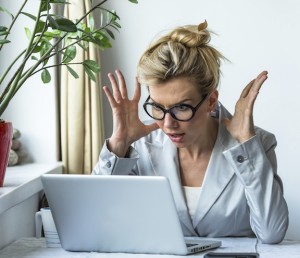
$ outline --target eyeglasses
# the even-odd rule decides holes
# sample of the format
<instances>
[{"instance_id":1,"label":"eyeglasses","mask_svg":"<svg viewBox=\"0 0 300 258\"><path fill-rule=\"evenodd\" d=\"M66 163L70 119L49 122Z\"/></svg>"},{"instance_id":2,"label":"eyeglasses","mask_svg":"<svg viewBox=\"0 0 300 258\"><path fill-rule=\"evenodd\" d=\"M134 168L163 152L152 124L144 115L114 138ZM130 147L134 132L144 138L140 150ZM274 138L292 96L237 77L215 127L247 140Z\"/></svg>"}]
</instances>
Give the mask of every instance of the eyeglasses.
<instances>
[{"instance_id":1,"label":"eyeglasses","mask_svg":"<svg viewBox=\"0 0 300 258\"><path fill-rule=\"evenodd\" d=\"M188 121L192 119L197 111L208 95L207 93L195 107L187 104L181 104L175 105L169 109L164 109L162 106L152 102L148 102L150 99L150 95L147 99L143 105L143 107L146 113L151 117L156 120L163 120L165 117L166 113L169 113L172 117L173 118L179 121Z\"/></svg>"}]
</instances>

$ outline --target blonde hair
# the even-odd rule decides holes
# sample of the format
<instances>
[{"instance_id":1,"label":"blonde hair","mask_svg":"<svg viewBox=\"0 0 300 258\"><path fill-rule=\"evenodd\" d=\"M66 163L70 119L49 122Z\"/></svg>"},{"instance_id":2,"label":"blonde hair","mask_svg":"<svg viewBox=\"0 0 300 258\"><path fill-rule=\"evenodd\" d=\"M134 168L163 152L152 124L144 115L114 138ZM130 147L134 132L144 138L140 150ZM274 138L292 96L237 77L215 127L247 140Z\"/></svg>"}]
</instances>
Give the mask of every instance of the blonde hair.
<instances>
[{"instance_id":1,"label":"blonde hair","mask_svg":"<svg viewBox=\"0 0 300 258\"><path fill-rule=\"evenodd\" d=\"M198 25L189 25L176 28L166 35L153 42L148 49L144 52L139 61L137 71L140 82L148 86L152 84L163 83L176 78L184 77L189 79L198 86L201 94L206 94L211 92L218 87L220 72L220 66L221 60L226 58L221 53L209 44L211 38L210 33L207 29L207 21Z\"/></svg>"}]
</instances>

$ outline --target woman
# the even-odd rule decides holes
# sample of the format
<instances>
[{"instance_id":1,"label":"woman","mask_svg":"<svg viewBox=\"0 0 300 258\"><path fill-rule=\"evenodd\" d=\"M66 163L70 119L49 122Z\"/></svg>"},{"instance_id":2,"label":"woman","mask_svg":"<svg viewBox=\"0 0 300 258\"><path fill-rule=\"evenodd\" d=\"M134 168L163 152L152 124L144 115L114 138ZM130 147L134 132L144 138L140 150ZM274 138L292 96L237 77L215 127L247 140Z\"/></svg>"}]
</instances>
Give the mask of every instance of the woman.
<instances>
[{"instance_id":1,"label":"woman","mask_svg":"<svg viewBox=\"0 0 300 258\"><path fill-rule=\"evenodd\" d=\"M125 174L165 176L169 179L183 230L185 236L202 236L213 237L236 236L256 236L262 243L278 243L284 238L288 225L288 210L283 195L282 183L278 175L275 152L276 140L274 135L253 125L253 106L260 89L267 77L267 72L263 71L245 87L237 103L233 117L218 100L218 87L222 54L209 45L210 37L206 22L196 26L179 27L154 42L142 56L138 65L138 77L133 99L128 100L126 84L121 72L117 70L118 83L112 73L108 75L112 85L113 93L105 85L104 90L110 103L113 113L113 133L103 146L98 163L94 169L92 174ZM138 117L138 103L140 99L140 83L148 86L149 96L144 105L144 109L153 120L149 123L143 124Z\"/></svg>"}]
</instances>

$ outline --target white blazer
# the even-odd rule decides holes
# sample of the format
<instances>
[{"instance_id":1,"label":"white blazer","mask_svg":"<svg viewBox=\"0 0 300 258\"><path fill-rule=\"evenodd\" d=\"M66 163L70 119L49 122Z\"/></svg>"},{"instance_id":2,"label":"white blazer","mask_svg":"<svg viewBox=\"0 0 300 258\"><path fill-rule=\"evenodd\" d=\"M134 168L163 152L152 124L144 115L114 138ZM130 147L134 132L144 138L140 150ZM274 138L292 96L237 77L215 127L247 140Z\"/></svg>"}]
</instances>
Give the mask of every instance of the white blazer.
<instances>
[{"instance_id":1,"label":"white blazer","mask_svg":"<svg viewBox=\"0 0 300 258\"><path fill-rule=\"evenodd\" d=\"M234 139L220 122L224 117L231 118L230 113L219 103L216 111L219 122L218 136L208 165L201 193L195 213L193 222L189 214L180 178L177 149L167 136L159 129L144 137L134 143L127 158L119 158L109 151L105 143L100 154L99 161L91 174L120 174L153 175L165 176L169 179L184 235L189 236L217 237L234 236L255 236L263 243L278 243L284 238L288 225L288 208L283 196L283 188L281 180L277 174L277 163L274 149L277 143L274 135L256 126L256 135L246 142L241 144Z\"/></svg>"}]
</instances>

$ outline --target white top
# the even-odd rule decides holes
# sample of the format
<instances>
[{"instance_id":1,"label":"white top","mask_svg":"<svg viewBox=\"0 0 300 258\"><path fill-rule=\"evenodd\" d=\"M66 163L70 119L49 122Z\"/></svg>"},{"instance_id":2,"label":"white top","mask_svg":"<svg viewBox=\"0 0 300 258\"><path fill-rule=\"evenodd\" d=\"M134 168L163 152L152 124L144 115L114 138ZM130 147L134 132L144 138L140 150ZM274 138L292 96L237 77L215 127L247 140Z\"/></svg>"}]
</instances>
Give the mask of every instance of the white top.
<instances>
[{"instance_id":1,"label":"white top","mask_svg":"<svg viewBox=\"0 0 300 258\"><path fill-rule=\"evenodd\" d=\"M200 195L202 188L203 187L195 187L183 186L184 191L186 199L186 201L189 213L192 219L193 220L197 206Z\"/></svg>"}]
</instances>

